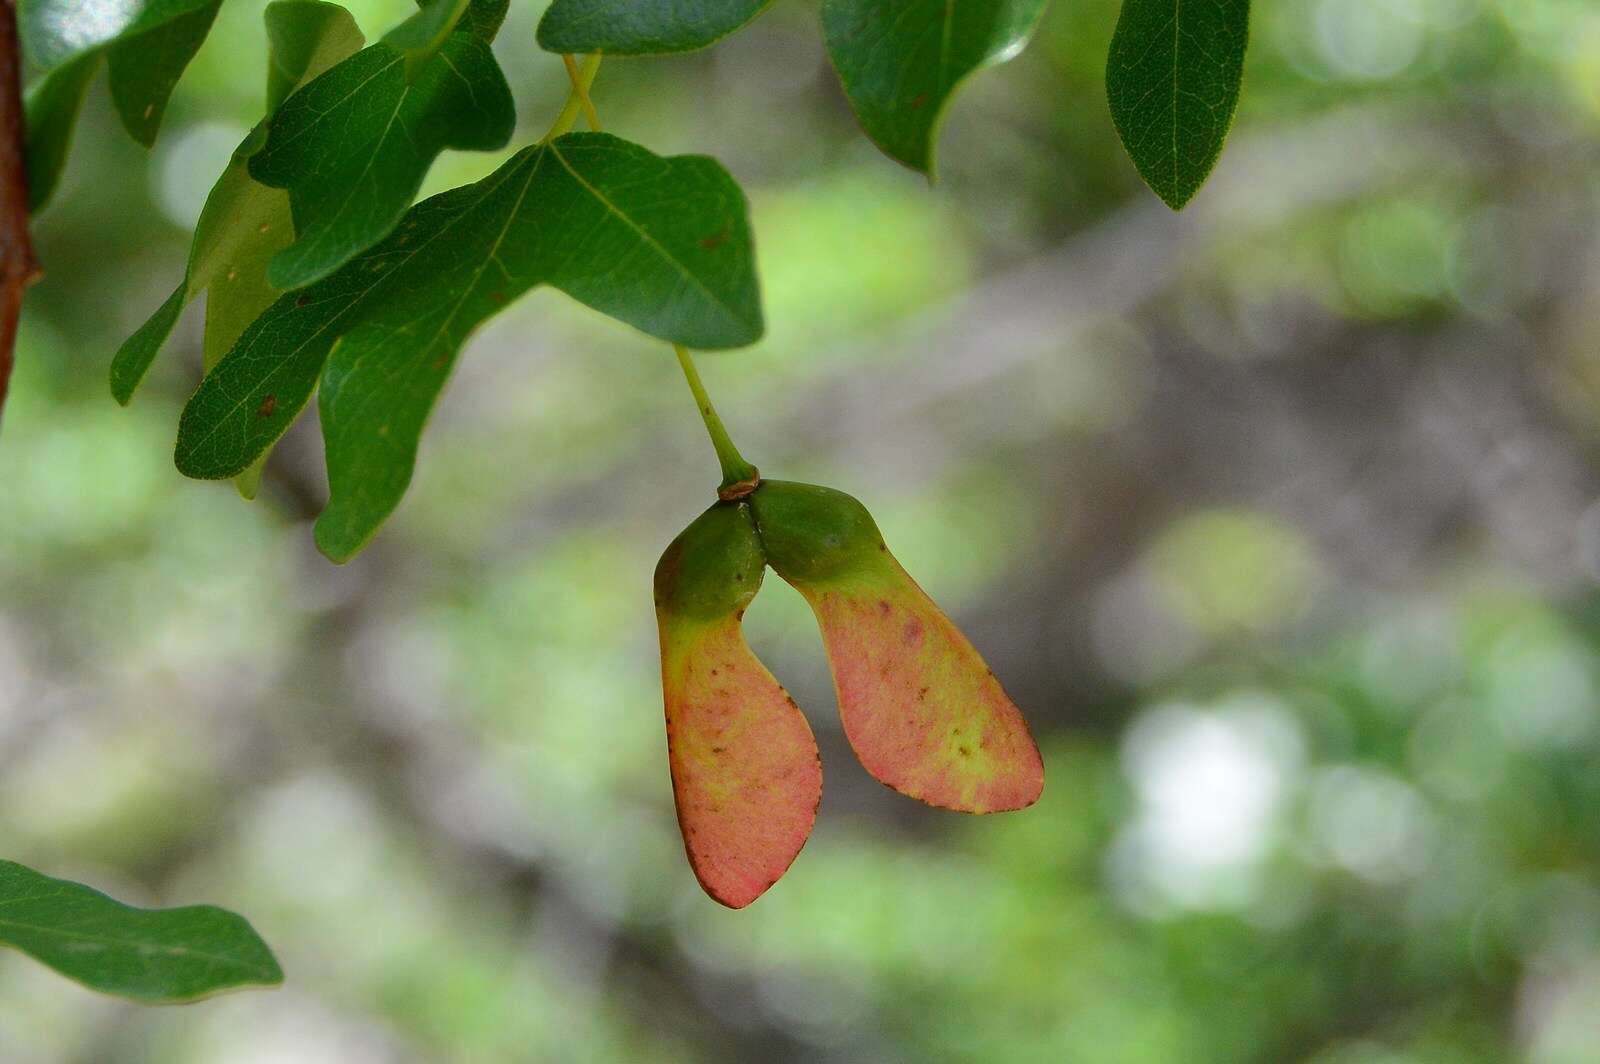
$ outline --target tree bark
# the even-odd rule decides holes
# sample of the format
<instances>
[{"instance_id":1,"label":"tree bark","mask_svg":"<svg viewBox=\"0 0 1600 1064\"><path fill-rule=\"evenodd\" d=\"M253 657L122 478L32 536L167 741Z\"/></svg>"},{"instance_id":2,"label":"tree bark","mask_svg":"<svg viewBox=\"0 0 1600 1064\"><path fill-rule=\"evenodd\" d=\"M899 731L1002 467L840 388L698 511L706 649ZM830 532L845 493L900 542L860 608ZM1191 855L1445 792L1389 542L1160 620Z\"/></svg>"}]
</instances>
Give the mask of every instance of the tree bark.
<instances>
[{"instance_id":1,"label":"tree bark","mask_svg":"<svg viewBox=\"0 0 1600 1064\"><path fill-rule=\"evenodd\" d=\"M25 122L21 83L21 52L16 20L15 0L0 0L0 409L3 409L13 362L14 345L24 289L41 275L28 230L28 199L25 154Z\"/></svg>"}]
</instances>

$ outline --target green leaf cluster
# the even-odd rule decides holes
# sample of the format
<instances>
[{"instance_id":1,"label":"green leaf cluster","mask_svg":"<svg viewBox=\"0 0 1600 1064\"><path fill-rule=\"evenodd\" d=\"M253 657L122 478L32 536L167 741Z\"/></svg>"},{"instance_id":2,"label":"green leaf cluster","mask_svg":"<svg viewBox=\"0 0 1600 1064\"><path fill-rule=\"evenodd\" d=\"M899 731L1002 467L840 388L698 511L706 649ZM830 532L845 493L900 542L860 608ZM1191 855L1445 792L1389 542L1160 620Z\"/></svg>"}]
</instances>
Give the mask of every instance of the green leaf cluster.
<instances>
[{"instance_id":1,"label":"green leaf cluster","mask_svg":"<svg viewBox=\"0 0 1600 1064\"><path fill-rule=\"evenodd\" d=\"M935 176L938 133L956 90L978 70L1010 60L1024 48L1044 12L1047 0L820 0L821 27L830 59L861 128L885 154L913 169ZM1237 102L1247 35L1248 0L1125 0L1109 55L1106 79L1114 122L1140 174L1168 204L1178 209L1191 198L1217 161ZM767 0L554 0L538 26L538 43L548 51L642 55L681 52L706 47L748 24L766 8Z\"/></svg>"},{"instance_id":2,"label":"green leaf cluster","mask_svg":"<svg viewBox=\"0 0 1600 1064\"><path fill-rule=\"evenodd\" d=\"M692 2L555 0L538 26L538 43L566 55L576 89L552 136L521 151L488 178L410 206L434 161L444 149L494 150L508 143L516 121L511 91L489 47L506 14L507 0L430 0L368 47L347 12L318 0L279 0L266 10L270 57L266 111L212 190L196 231L185 276L172 295L118 351L110 373L113 395L126 404L190 300L206 292L205 378L183 411L175 453L178 470L194 478L234 478L251 497L270 449L318 391L331 498L315 530L319 547L338 562L354 557L397 506L411 479L421 433L463 344L478 325L531 287L546 284L645 332L683 347L733 347L759 339L762 319L743 196L725 171L706 158L665 158L603 133L564 134L581 109L598 55L682 52L709 44L755 19L766 0L696 0ZM1044 0L822 0L821 29L842 85L865 131L890 157L933 176L939 128L955 91L973 73L1019 53L1043 14ZM1215 161L1238 92L1248 6L1225 0L1198 11L1152 0L1128 0L1113 45L1109 77L1113 113L1140 171L1169 204L1185 203ZM70 115L83 91L82 65L102 47L48 35L50 0L35 0L31 24L42 54L60 61L34 99L39 110ZM191 0L150 0L123 33L160 33L167 44L141 58L144 85L191 53L192 26L208 8ZM583 74L569 57L578 51L592 56Z\"/></svg>"},{"instance_id":3,"label":"green leaf cluster","mask_svg":"<svg viewBox=\"0 0 1600 1064\"><path fill-rule=\"evenodd\" d=\"M127 404L188 303L203 292L207 295L204 346L204 367L209 370L245 329L279 295L266 278L269 261L293 242L295 230L289 194L254 181L247 166L263 140L260 126L245 139L210 192L197 224L185 277L165 303L122 345L111 363L111 390L118 402ZM348 12L337 5L316 0L276 0L265 12L269 52L266 107L269 117L293 91L360 49L364 38ZM238 487L246 498L254 496L260 473L260 463L240 473Z\"/></svg>"},{"instance_id":4,"label":"green leaf cluster","mask_svg":"<svg viewBox=\"0 0 1600 1064\"><path fill-rule=\"evenodd\" d=\"M706 348L746 345L761 336L762 320L744 197L722 167L703 157L662 158L610 135L571 134L523 150L483 181L432 197L412 210L393 236L315 286L280 297L243 335L191 398L180 422L176 459L179 470L192 477L221 478L240 474L290 425L318 385L332 501L315 529L319 546L336 561L352 557L393 509L409 482L419 434L463 342L479 324L535 285L550 284L592 307L665 340Z\"/></svg>"},{"instance_id":5,"label":"green leaf cluster","mask_svg":"<svg viewBox=\"0 0 1600 1064\"><path fill-rule=\"evenodd\" d=\"M289 191L298 239L273 257L267 279L278 289L296 288L316 282L389 233L409 206L435 158L443 149L492 150L505 145L516 119L510 91L486 41L471 32L453 32L417 70L416 52L407 52L386 41L373 45L326 72L289 98L268 123L265 143L249 159L250 174L257 182Z\"/></svg>"},{"instance_id":6,"label":"green leaf cluster","mask_svg":"<svg viewBox=\"0 0 1600 1064\"><path fill-rule=\"evenodd\" d=\"M886 154L910 167L932 175L938 129L948 101L961 82L981 68L1009 59L1022 49L1044 9L1046 0L823 0L820 19L829 54L850 103L866 133ZM694 0L688 3L646 0L617 4L601 0L555 0L539 24L538 41L545 50L636 55L681 52L705 47L746 25L765 9L768 0Z\"/></svg>"}]
</instances>

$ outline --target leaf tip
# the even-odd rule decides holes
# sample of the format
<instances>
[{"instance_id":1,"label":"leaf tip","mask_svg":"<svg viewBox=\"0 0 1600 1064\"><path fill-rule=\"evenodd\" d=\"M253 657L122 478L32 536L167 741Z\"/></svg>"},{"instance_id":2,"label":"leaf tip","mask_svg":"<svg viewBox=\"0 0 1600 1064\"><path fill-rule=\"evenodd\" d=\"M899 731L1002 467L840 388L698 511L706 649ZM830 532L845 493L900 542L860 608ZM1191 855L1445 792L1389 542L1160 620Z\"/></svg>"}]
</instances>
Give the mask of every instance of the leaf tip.
<instances>
[{"instance_id":1,"label":"leaf tip","mask_svg":"<svg viewBox=\"0 0 1600 1064\"><path fill-rule=\"evenodd\" d=\"M318 551L330 562L336 565L344 565L353 559L365 546L371 536L371 531L364 537L357 539L348 534L347 522L336 524L330 516L335 514L335 508L331 505L314 521L313 538Z\"/></svg>"},{"instance_id":2,"label":"leaf tip","mask_svg":"<svg viewBox=\"0 0 1600 1064\"><path fill-rule=\"evenodd\" d=\"M1150 184L1151 189L1166 206L1175 212L1181 211L1194 197L1198 191L1199 186L1185 187L1171 187L1165 188Z\"/></svg>"}]
</instances>

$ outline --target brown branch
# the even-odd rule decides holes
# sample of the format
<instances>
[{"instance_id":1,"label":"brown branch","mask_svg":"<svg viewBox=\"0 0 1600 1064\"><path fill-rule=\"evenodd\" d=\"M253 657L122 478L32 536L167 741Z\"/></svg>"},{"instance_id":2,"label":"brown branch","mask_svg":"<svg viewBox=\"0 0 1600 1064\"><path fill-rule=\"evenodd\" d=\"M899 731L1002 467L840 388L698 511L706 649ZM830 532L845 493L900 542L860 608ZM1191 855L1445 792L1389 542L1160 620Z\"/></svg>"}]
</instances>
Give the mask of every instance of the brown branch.
<instances>
[{"instance_id":1,"label":"brown branch","mask_svg":"<svg viewBox=\"0 0 1600 1064\"><path fill-rule=\"evenodd\" d=\"M15 0L0 0L0 408L3 408L13 362L13 350L24 290L41 275L28 230L28 199L25 154L25 122L21 83L21 52L16 20Z\"/></svg>"}]
</instances>

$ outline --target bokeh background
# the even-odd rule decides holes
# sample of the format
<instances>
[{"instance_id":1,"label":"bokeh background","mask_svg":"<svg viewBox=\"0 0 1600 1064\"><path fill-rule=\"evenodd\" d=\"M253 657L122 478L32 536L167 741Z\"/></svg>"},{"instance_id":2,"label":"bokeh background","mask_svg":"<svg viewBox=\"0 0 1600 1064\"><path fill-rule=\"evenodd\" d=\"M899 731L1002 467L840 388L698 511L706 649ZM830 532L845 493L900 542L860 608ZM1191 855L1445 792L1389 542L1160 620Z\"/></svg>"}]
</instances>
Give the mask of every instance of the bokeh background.
<instances>
[{"instance_id":1,"label":"bokeh background","mask_svg":"<svg viewBox=\"0 0 1600 1064\"><path fill-rule=\"evenodd\" d=\"M1592 0L1283 0L1257 9L1240 119L1215 177L1181 216L1144 191L1118 146L1100 84L1114 0L1058 0L1023 57L974 79L947 122L937 188L881 158L856 130L820 51L814 4L782 0L748 30L694 57L606 62L594 93L611 129L660 151L715 154L750 192L771 329L754 349L701 357L702 371L742 449L771 475L836 485L868 501L901 560L968 631L1033 722L1049 767L1045 798L1029 812L970 820L901 799L866 778L841 739L816 629L798 596L770 577L747 622L752 641L808 712L823 748L826 789L815 834L786 879L748 911L729 913L703 897L681 856L665 760L649 574L662 547L709 501L716 468L669 350L546 291L525 298L472 341L433 421L409 498L370 550L342 569L315 554L308 525L325 492L313 413L278 451L259 502L175 474L170 444L201 356L193 311L131 409L114 406L104 380L112 350L173 287L205 192L262 104L261 4L235 0L181 85L155 152L134 149L95 89L58 199L37 223L48 278L31 293L0 461L0 853L148 905L216 901L247 913L280 954L287 985L176 1009L141 1009L91 995L16 955L0 955L0 1060L30 1062L919 1062L1583 1064L1600 1060L1600 15ZM561 64L532 45L539 4L517 1L496 48L519 95L520 144L542 133L566 90ZM501 157L451 154L434 169L430 190L477 178ZM352 5L371 39L405 13L402 0Z\"/></svg>"}]
</instances>

